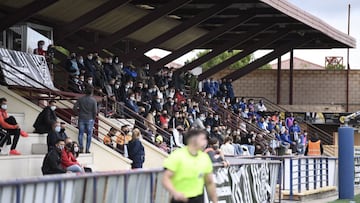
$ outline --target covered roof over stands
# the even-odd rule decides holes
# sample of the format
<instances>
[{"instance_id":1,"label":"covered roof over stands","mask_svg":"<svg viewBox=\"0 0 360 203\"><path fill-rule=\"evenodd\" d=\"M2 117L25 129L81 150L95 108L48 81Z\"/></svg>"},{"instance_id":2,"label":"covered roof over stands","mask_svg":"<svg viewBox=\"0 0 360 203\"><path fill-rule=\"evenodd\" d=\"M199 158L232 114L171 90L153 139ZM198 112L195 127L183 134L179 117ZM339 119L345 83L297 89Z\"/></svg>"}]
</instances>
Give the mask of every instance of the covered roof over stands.
<instances>
[{"instance_id":1,"label":"covered roof over stands","mask_svg":"<svg viewBox=\"0 0 360 203\"><path fill-rule=\"evenodd\" d=\"M226 78L236 79L296 48L311 49L336 48L351 48L356 46L355 39L335 29L321 20L285 1L275 0L136 0L26 0L19 1L2 0L0 4L0 10L3 15L0 25L2 30L22 21L29 21L52 26L54 30L55 42L71 50L81 46L90 51L104 49L121 57L123 61L138 61L142 63L149 63L153 72L174 60L195 49L212 49L210 53L180 68L178 72L192 69L198 66L226 50L241 50L243 51L199 76L199 80L206 78L259 49L272 49L272 52L227 76ZM155 62L143 54L153 48L160 48L171 51L173 53Z\"/></svg>"}]
</instances>

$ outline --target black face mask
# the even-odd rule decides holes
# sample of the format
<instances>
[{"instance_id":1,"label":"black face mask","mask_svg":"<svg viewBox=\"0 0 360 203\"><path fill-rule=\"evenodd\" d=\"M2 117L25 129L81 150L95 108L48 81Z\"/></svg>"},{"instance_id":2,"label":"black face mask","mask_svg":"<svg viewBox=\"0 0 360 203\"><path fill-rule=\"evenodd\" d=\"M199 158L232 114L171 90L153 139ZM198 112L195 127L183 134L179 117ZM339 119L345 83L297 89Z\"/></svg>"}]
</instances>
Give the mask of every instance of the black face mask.
<instances>
[{"instance_id":1,"label":"black face mask","mask_svg":"<svg viewBox=\"0 0 360 203\"><path fill-rule=\"evenodd\" d=\"M65 128L61 128L60 133L64 133L65 132Z\"/></svg>"},{"instance_id":2,"label":"black face mask","mask_svg":"<svg viewBox=\"0 0 360 203\"><path fill-rule=\"evenodd\" d=\"M126 136L129 132L130 131L123 131Z\"/></svg>"}]
</instances>

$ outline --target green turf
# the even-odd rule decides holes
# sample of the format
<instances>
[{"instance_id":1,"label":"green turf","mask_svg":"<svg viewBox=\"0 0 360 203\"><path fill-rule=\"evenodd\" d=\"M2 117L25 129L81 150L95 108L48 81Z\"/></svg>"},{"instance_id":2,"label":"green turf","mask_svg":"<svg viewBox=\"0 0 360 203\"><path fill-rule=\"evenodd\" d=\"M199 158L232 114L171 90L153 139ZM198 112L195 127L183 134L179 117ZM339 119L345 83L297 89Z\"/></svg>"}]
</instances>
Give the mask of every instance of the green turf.
<instances>
[{"instance_id":1,"label":"green turf","mask_svg":"<svg viewBox=\"0 0 360 203\"><path fill-rule=\"evenodd\" d=\"M329 202L330 203L348 203L351 201L349 200L335 200L337 201ZM360 203L360 195L356 195L354 201L354 202L359 203Z\"/></svg>"}]
</instances>

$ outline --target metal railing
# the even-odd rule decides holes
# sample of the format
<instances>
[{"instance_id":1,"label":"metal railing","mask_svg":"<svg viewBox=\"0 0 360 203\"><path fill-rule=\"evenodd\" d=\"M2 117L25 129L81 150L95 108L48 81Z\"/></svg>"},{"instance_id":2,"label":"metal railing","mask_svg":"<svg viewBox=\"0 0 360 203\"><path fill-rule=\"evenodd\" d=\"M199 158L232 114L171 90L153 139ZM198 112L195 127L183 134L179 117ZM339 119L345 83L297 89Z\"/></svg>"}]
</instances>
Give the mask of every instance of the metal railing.
<instances>
[{"instance_id":1,"label":"metal railing","mask_svg":"<svg viewBox=\"0 0 360 203\"><path fill-rule=\"evenodd\" d=\"M333 136L330 134L319 128L303 118L299 117L296 117L296 119L299 123L302 128L302 129L307 130L309 135L317 133L324 144L333 144ZM271 101L266 98L262 97L244 97L247 99L253 99L256 104L259 100L263 100L264 103L267 108L267 113L271 112L271 113L275 112L286 113L290 112L285 108L284 108L279 105L275 104Z\"/></svg>"},{"instance_id":2,"label":"metal railing","mask_svg":"<svg viewBox=\"0 0 360 203\"><path fill-rule=\"evenodd\" d=\"M130 171L100 172L88 174L78 174L52 175L27 179L21 179L6 181L0 181L0 202L13 203L44 202L64 203L69 202L98 203L108 202L127 203L160 203L169 202L170 198L169 194L164 188L161 181L163 169L156 169L152 170L136 170ZM258 202L274 202L276 194L277 175L281 163L277 161L249 160L237 160L228 167L225 168L221 165L214 165L214 174L218 195L219 201L234 200L239 203ZM207 196L205 194L205 202L209 203Z\"/></svg>"},{"instance_id":3,"label":"metal railing","mask_svg":"<svg viewBox=\"0 0 360 203\"><path fill-rule=\"evenodd\" d=\"M333 157L315 156L263 156L259 157L248 157L250 158L270 160L277 160L282 162L282 171L279 175L281 182L279 185L282 191L287 191L290 199L294 199L294 195L301 193L305 191L315 190L325 188L331 186L336 186L336 181L337 176L336 172L336 166L337 158Z\"/></svg>"},{"instance_id":4,"label":"metal railing","mask_svg":"<svg viewBox=\"0 0 360 203\"><path fill-rule=\"evenodd\" d=\"M23 75L26 79L21 78L17 75L13 75L18 79L27 84L32 85L28 80L30 80L44 88L41 89L37 88L25 87L21 86L17 81L10 78L11 81L19 86L8 86L10 88L20 91L23 97L27 99L37 105L41 106L39 102L41 100L56 100L66 108L61 109L57 109L56 114L63 120L69 124L71 124L71 117L75 116L72 111L73 105L78 97L83 96L80 94L71 93L53 90L49 88L43 84L35 80L12 65L0 59L0 62L4 63L10 67L19 74ZM135 119L135 124L139 124L143 123L147 120L140 115L134 112L123 104L117 102L118 106L123 109L122 113L123 112L127 118L125 120L130 118ZM166 142L170 143L170 139L171 135L167 132L162 129L158 126L154 124L148 123L153 126L157 129L157 133L163 136ZM95 122L94 128L94 132L93 136L95 139L100 140L99 135L100 127L103 132L107 132L111 129L104 129L104 127L98 125L98 122ZM139 128L143 134L147 135L145 127L144 125L136 125L135 127ZM117 126L115 126L105 120L101 120L121 132L121 129ZM146 140L154 144L154 140L150 137L146 136L143 136ZM120 119L117 121L123 124L129 124ZM105 106L107 109L107 101ZM6 69L2 70L10 71ZM101 136L103 139L104 135ZM118 150L114 148L117 152Z\"/></svg>"}]
</instances>

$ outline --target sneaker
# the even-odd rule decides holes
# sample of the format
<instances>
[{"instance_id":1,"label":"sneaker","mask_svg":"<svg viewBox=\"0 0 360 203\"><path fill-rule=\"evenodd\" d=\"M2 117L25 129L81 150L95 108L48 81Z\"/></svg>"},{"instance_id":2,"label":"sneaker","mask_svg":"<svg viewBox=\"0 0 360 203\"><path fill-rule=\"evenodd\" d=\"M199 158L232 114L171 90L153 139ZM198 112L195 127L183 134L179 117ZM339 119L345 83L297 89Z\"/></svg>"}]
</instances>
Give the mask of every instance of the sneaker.
<instances>
[{"instance_id":1,"label":"sneaker","mask_svg":"<svg viewBox=\"0 0 360 203\"><path fill-rule=\"evenodd\" d=\"M28 137L29 136L28 133L22 130L21 129L20 134L22 137Z\"/></svg>"},{"instance_id":2,"label":"sneaker","mask_svg":"<svg viewBox=\"0 0 360 203\"><path fill-rule=\"evenodd\" d=\"M10 150L9 154L12 155L20 155L22 154L18 151L14 149L12 150Z\"/></svg>"}]
</instances>

